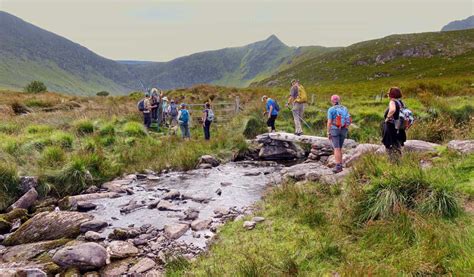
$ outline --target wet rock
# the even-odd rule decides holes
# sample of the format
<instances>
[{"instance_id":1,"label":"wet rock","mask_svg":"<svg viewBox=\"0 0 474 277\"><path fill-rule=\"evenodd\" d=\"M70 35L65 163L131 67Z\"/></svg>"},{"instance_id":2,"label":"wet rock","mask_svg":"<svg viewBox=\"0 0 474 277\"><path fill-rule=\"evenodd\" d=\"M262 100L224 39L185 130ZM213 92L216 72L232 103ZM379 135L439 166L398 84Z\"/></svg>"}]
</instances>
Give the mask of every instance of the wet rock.
<instances>
[{"instance_id":1,"label":"wet rock","mask_svg":"<svg viewBox=\"0 0 474 277\"><path fill-rule=\"evenodd\" d=\"M199 164L198 167L198 169L211 169L214 167L210 164L204 163L203 164Z\"/></svg>"},{"instance_id":2,"label":"wet rock","mask_svg":"<svg viewBox=\"0 0 474 277\"><path fill-rule=\"evenodd\" d=\"M173 204L171 202L164 200L162 200L158 203L157 208L158 210L163 211L178 211L178 209L173 208Z\"/></svg>"},{"instance_id":3,"label":"wet rock","mask_svg":"<svg viewBox=\"0 0 474 277\"><path fill-rule=\"evenodd\" d=\"M265 219L264 217L255 216L257 217L253 217L251 221L253 221L257 223L263 222Z\"/></svg>"},{"instance_id":4,"label":"wet rock","mask_svg":"<svg viewBox=\"0 0 474 277\"><path fill-rule=\"evenodd\" d=\"M18 220L26 221L28 218L28 214L27 210L18 208L12 210L5 214L0 214L0 234L5 234L11 232L11 230L15 222L18 222Z\"/></svg>"},{"instance_id":5,"label":"wet rock","mask_svg":"<svg viewBox=\"0 0 474 277\"><path fill-rule=\"evenodd\" d=\"M80 234L80 227L82 223L89 221L93 218L91 215L77 212L60 211L58 212L43 212L36 215L23 224L19 229L6 239L5 244L8 245L14 245L63 238L73 238Z\"/></svg>"},{"instance_id":6,"label":"wet rock","mask_svg":"<svg viewBox=\"0 0 474 277\"><path fill-rule=\"evenodd\" d=\"M150 271L149 271L145 273L145 277L161 277L166 275L162 272L157 270L152 270Z\"/></svg>"},{"instance_id":7,"label":"wet rock","mask_svg":"<svg viewBox=\"0 0 474 277\"><path fill-rule=\"evenodd\" d=\"M86 194L90 194L99 192L100 189L97 186L93 185L89 187L83 192Z\"/></svg>"},{"instance_id":8,"label":"wet rock","mask_svg":"<svg viewBox=\"0 0 474 277\"><path fill-rule=\"evenodd\" d=\"M82 194L80 195L68 196L64 198L59 201L59 204L62 210L68 209L77 205L78 202L84 202L105 198L115 198L120 197L120 194L115 192L104 192L102 193Z\"/></svg>"},{"instance_id":9,"label":"wet rock","mask_svg":"<svg viewBox=\"0 0 474 277\"><path fill-rule=\"evenodd\" d=\"M27 192L33 188L36 188L38 185L38 178L34 176L21 176L20 179L20 188L22 193L26 193Z\"/></svg>"},{"instance_id":10,"label":"wet rock","mask_svg":"<svg viewBox=\"0 0 474 277\"><path fill-rule=\"evenodd\" d=\"M105 239L101 234L93 231L87 231L84 236L85 240L88 241L100 241Z\"/></svg>"},{"instance_id":11,"label":"wet rock","mask_svg":"<svg viewBox=\"0 0 474 277\"><path fill-rule=\"evenodd\" d=\"M298 145L291 142L272 140L270 142L266 142L260 150L258 155L260 159L265 160L286 160L299 159L304 157L304 150Z\"/></svg>"},{"instance_id":12,"label":"wet rock","mask_svg":"<svg viewBox=\"0 0 474 277\"><path fill-rule=\"evenodd\" d=\"M145 206L145 204L139 203L138 203L136 199L132 199L126 204L122 206L121 205L120 212L126 214L127 214L132 212Z\"/></svg>"},{"instance_id":13,"label":"wet rock","mask_svg":"<svg viewBox=\"0 0 474 277\"><path fill-rule=\"evenodd\" d=\"M220 185L224 187L229 186L233 185L232 184L231 182L221 182Z\"/></svg>"},{"instance_id":14,"label":"wet rock","mask_svg":"<svg viewBox=\"0 0 474 277\"><path fill-rule=\"evenodd\" d=\"M118 240L125 240L130 238L134 238L140 235L140 230L136 228L127 228L129 229L121 228L115 228L112 233L109 234L109 238L111 239Z\"/></svg>"},{"instance_id":15,"label":"wet rock","mask_svg":"<svg viewBox=\"0 0 474 277\"><path fill-rule=\"evenodd\" d=\"M187 224L182 224L178 223L178 224L169 225L165 225L164 229L165 235L168 239L172 239L172 240L176 239L180 237L189 229L189 225Z\"/></svg>"},{"instance_id":16,"label":"wet rock","mask_svg":"<svg viewBox=\"0 0 474 277\"><path fill-rule=\"evenodd\" d=\"M32 188L27 192L19 199L6 210L9 211L10 211L17 208L26 209L30 208L37 199L38 197L38 193L35 188Z\"/></svg>"},{"instance_id":17,"label":"wet rock","mask_svg":"<svg viewBox=\"0 0 474 277\"><path fill-rule=\"evenodd\" d=\"M149 209L153 209L157 208L158 204L159 204L160 200L156 200L154 201L149 204L148 204L147 208Z\"/></svg>"},{"instance_id":18,"label":"wet rock","mask_svg":"<svg viewBox=\"0 0 474 277\"><path fill-rule=\"evenodd\" d=\"M147 175L143 174L136 174L137 181L138 180L143 180L147 178Z\"/></svg>"},{"instance_id":19,"label":"wet rock","mask_svg":"<svg viewBox=\"0 0 474 277\"><path fill-rule=\"evenodd\" d=\"M256 227L256 222L252 221L244 221L243 225L243 229L244 228L248 230L250 230L254 229L255 225Z\"/></svg>"},{"instance_id":20,"label":"wet rock","mask_svg":"<svg viewBox=\"0 0 474 277\"><path fill-rule=\"evenodd\" d=\"M97 232L108 226L107 222L100 220L94 219L89 221L88 221L81 224L80 227L80 231L81 233L85 233L88 231L93 231Z\"/></svg>"},{"instance_id":21,"label":"wet rock","mask_svg":"<svg viewBox=\"0 0 474 277\"><path fill-rule=\"evenodd\" d=\"M449 149L457 151L463 154L469 154L474 153L474 140L453 140L449 142L447 146L448 148Z\"/></svg>"},{"instance_id":22,"label":"wet rock","mask_svg":"<svg viewBox=\"0 0 474 277\"><path fill-rule=\"evenodd\" d=\"M209 164L213 167L217 167L220 163L220 161L214 157L210 155L203 155L205 156L201 156L199 160L199 164Z\"/></svg>"},{"instance_id":23,"label":"wet rock","mask_svg":"<svg viewBox=\"0 0 474 277\"><path fill-rule=\"evenodd\" d=\"M201 220L197 219L198 220L194 220L191 224L191 229L195 231L199 231L202 230L207 229L212 222L213 221L209 219L205 220Z\"/></svg>"},{"instance_id":24,"label":"wet rock","mask_svg":"<svg viewBox=\"0 0 474 277\"><path fill-rule=\"evenodd\" d=\"M129 273L142 273L147 271L153 268L156 264L157 263L153 260L149 258L140 258L137 263L129 269Z\"/></svg>"},{"instance_id":25,"label":"wet rock","mask_svg":"<svg viewBox=\"0 0 474 277\"><path fill-rule=\"evenodd\" d=\"M28 261L46 252L59 247L65 244L68 240L61 239L59 240L48 241L25 244L17 245L12 247L6 248L6 249L2 256L2 260L6 262L13 262Z\"/></svg>"},{"instance_id":26,"label":"wet rock","mask_svg":"<svg viewBox=\"0 0 474 277\"><path fill-rule=\"evenodd\" d=\"M131 265L134 261L133 257L121 260L115 261L105 266L101 271L101 275L107 277L112 277L121 276L127 273L130 263Z\"/></svg>"},{"instance_id":27,"label":"wet rock","mask_svg":"<svg viewBox=\"0 0 474 277\"><path fill-rule=\"evenodd\" d=\"M282 173L284 179L299 181L306 180L315 181L319 181L320 177L325 175L329 175L333 174L331 170L327 167L323 165L318 162L314 163L304 163L295 165L290 167L284 168L281 171L281 175Z\"/></svg>"},{"instance_id":28,"label":"wet rock","mask_svg":"<svg viewBox=\"0 0 474 277\"><path fill-rule=\"evenodd\" d=\"M124 179L126 180L116 180L112 181L102 184L101 188L104 189L108 190L109 192L122 193L126 193L126 186L130 184L132 181L128 179Z\"/></svg>"},{"instance_id":29,"label":"wet rock","mask_svg":"<svg viewBox=\"0 0 474 277\"><path fill-rule=\"evenodd\" d=\"M136 247L140 246L145 245L149 242L145 239L137 238L136 237L133 241L134 246L138 246Z\"/></svg>"},{"instance_id":30,"label":"wet rock","mask_svg":"<svg viewBox=\"0 0 474 277\"><path fill-rule=\"evenodd\" d=\"M171 190L163 196L163 199L168 200L178 199L180 196L181 195L179 191L174 189L172 190Z\"/></svg>"},{"instance_id":31,"label":"wet rock","mask_svg":"<svg viewBox=\"0 0 474 277\"><path fill-rule=\"evenodd\" d=\"M103 267L106 263L107 257L107 252L105 248L100 245L96 243L90 242L65 247L56 252L53 257L53 261L57 264L64 268L71 267L76 267L81 270L89 270Z\"/></svg>"},{"instance_id":32,"label":"wet rock","mask_svg":"<svg viewBox=\"0 0 474 277\"><path fill-rule=\"evenodd\" d=\"M218 208L214 210L214 215L215 213L216 217L221 217L229 214L231 212L227 209L223 208Z\"/></svg>"},{"instance_id":33,"label":"wet rock","mask_svg":"<svg viewBox=\"0 0 474 277\"><path fill-rule=\"evenodd\" d=\"M184 213L185 215L184 220L193 220L197 219L199 215L199 211L193 208L188 208Z\"/></svg>"},{"instance_id":34,"label":"wet rock","mask_svg":"<svg viewBox=\"0 0 474 277\"><path fill-rule=\"evenodd\" d=\"M98 205L88 202L78 202L77 205L77 210L80 212L86 212L92 210L94 210L97 206Z\"/></svg>"},{"instance_id":35,"label":"wet rock","mask_svg":"<svg viewBox=\"0 0 474 277\"><path fill-rule=\"evenodd\" d=\"M437 152L436 148L440 146L439 144L432 143L419 140L407 140L404 145L404 151L419 152Z\"/></svg>"},{"instance_id":36,"label":"wet rock","mask_svg":"<svg viewBox=\"0 0 474 277\"><path fill-rule=\"evenodd\" d=\"M3 242L4 238L4 236L2 235L0 235L0 243Z\"/></svg>"},{"instance_id":37,"label":"wet rock","mask_svg":"<svg viewBox=\"0 0 474 277\"><path fill-rule=\"evenodd\" d=\"M107 249L108 254L109 253L111 258L121 259L138 255L139 251L139 249L137 248L131 243L127 241L112 241L109 245Z\"/></svg>"}]
</instances>

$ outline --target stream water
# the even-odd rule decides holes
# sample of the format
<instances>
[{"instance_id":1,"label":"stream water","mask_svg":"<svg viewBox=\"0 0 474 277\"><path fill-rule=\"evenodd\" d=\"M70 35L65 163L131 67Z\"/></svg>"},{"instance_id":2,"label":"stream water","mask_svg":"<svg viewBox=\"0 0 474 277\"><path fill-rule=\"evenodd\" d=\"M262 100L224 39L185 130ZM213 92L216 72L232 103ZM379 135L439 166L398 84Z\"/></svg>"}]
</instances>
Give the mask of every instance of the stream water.
<instances>
[{"instance_id":1,"label":"stream water","mask_svg":"<svg viewBox=\"0 0 474 277\"><path fill-rule=\"evenodd\" d=\"M98 219L108 222L110 226L105 230L104 234L110 233L114 228L134 226L139 227L146 223L161 229L168 224L175 224L183 221L184 213L189 207L199 211L199 219L211 219L215 222L221 223L215 216L215 209L225 210L232 209L240 211L252 205L260 199L266 187L279 183L281 178L280 173L281 166L275 163L261 162L238 162L225 164L209 169L200 169L184 172L175 172L154 176L141 180L136 180L125 186L134 193L132 195L125 194L117 198L98 199L91 202L97 205L96 209L89 212ZM203 248L211 234L209 230L194 232L190 228L179 240ZM172 203L172 211L163 211L156 208L150 209L146 207L162 199L169 190L177 190L182 195L186 195L185 199L168 200ZM131 203L136 203L137 208L128 213L121 212L121 208ZM199 201L188 199L191 197L197 199L207 199L208 201ZM195 235L200 232L200 236Z\"/></svg>"}]
</instances>

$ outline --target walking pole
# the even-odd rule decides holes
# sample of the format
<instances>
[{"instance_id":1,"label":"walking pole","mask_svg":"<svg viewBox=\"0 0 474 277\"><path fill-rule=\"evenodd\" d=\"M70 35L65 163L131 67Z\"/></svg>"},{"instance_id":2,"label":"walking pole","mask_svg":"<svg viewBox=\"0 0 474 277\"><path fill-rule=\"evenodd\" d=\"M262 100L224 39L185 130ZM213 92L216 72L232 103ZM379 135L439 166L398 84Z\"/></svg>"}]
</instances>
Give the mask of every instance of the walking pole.
<instances>
[{"instance_id":1,"label":"walking pole","mask_svg":"<svg viewBox=\"0 0 474 277\"><path fill-rule=\"evenodd\" d=\"M295 115L310 129L311 129L310 125L302 118L297 114ZM294 114L289 106L288 108L294 115L295 113Z\"/></svg>"}]
</instances>

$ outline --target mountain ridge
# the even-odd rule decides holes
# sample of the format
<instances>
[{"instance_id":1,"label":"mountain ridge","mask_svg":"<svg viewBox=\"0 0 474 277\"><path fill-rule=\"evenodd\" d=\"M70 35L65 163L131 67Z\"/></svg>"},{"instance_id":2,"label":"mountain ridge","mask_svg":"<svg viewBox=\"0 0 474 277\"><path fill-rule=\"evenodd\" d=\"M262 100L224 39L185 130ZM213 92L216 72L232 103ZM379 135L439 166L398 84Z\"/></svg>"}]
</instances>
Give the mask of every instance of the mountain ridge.
<instances>
[{"instance_id":1,"label":"mountain ridge","mask_svg":"<svg viewBox=\"0 0 474 277\"><path fill-rule=\"evenodd\" d=\"M473 15L461 20L456 20L449 23L443 27L442 27L441 31L450 31L463 30L470 29L474 28L474 15Z\"/></svg>"}]
</instances>

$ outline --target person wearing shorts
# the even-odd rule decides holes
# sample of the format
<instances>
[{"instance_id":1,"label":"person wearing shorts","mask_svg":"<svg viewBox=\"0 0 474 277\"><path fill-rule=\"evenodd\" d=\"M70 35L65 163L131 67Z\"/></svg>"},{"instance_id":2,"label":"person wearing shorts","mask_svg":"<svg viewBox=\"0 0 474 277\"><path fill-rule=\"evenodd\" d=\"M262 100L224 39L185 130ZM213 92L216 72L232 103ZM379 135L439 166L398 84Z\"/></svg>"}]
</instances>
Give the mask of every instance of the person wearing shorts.
<instances>
[{"instance_id":1,"label":"person wearing shorts","mask_svg":"<svg viewBox=\"0 0 474 277\"><path fill-rule=\"evenodd\" d=\"M344 116L344 114L348 114L347 108L341 105L340 104L340 97L337 95L333 95L331 98L332 107L328 108L327 121L327 134L329 139L332 144L334 149L334 153L336 164L335 168L333 170L334 173L338 173L343 170L342 163L342 148L345 140L347 136L348 130L346 126L337 126L338 117Z\"/></svg>"}]
</instances>

